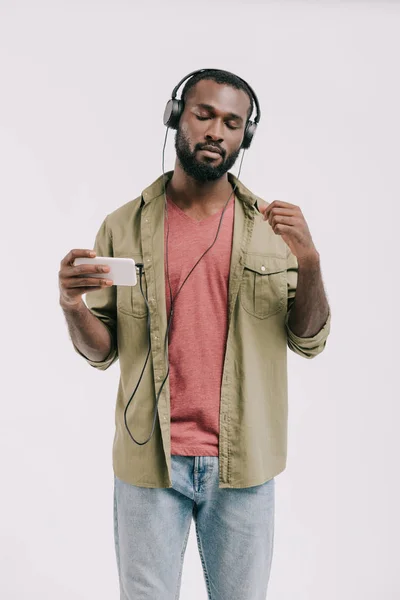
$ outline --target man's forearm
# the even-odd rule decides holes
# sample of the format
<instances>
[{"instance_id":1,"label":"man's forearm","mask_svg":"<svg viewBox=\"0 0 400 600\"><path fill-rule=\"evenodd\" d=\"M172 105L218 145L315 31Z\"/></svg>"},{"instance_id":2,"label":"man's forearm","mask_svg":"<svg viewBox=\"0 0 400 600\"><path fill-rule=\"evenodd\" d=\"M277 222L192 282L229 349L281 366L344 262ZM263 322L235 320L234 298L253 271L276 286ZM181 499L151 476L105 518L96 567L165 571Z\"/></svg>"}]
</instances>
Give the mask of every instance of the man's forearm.
<instances>
[{"instance_id":1,"label":"man's forearm","mask_svg":"<svg viewBox=\"0 0 400 600\"><path fill-rule=\"evenodd\" d=\"M312 337L320 331L328 318L329 306L326 295L324 290L320 265L319 255L315 255L315 259L311 259L298 262L298 278L295 299L288 322L289 327L294 333L300 337Z\"/></svg>"},{"instance_id":2,"label":"man's forearm","mask_svg":"<svg viewBox=\"0 0 400 600\"><path fill-rule=\"evenodd\" d=\"M60 304L65 316L72 341L82 354L92 361L98 362L104 360L110 352L111 348L111 339L110 334L106 326L96 317L92 314L83 301L78 308L70 308Z\"/></svg>"}]
</instances>

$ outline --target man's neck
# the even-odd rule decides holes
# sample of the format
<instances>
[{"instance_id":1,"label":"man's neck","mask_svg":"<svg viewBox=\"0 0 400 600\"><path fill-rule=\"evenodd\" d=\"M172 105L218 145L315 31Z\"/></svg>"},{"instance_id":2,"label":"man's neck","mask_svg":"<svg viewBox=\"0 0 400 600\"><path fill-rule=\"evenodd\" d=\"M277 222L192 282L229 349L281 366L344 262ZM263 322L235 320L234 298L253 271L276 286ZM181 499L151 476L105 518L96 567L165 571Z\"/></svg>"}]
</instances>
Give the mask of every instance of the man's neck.
<instances>
[{"instance_id":1,"label":"man's neck","mask_svg":"<svg viewBox=\"0 0 400 600\"><path fill-rule=\"evenodd\" d=\"M199 182L191 177L177 164L170 180L167 185L167 196L182 210L189 213L195 213L200 216L207 216L219 211L226 203L232 191L232 186L226 174L216 181Z\"/></svg>"}]
</instances>

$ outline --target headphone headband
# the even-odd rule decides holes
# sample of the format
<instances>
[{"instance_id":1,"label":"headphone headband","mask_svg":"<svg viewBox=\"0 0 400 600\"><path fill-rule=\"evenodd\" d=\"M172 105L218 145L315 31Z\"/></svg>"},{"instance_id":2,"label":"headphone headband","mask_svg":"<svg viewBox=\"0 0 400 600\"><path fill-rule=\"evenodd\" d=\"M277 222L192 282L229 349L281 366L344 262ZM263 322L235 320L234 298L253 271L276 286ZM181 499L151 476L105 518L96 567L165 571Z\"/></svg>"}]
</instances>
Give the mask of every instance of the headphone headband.
<instances>
[{"instance_id":1,"label":"headphone headband","mask_svg":"<svg viewBox=\"0 0 400 600\"><path fill-rule=\"evenodd\" d=\"M183 78L181 80L174 88L171 97L173 99L175 99L179 88L186 80L195 75L202 72L207 71L221 72L221 69L200 69L191 72ZM246 84L252 94L256 107L257 112L255 117L254 122L257 125L260 120L261 114L260 108L257 96L252 88L245 80L238 76L228 71L223 71L236 77Z\"/></svg>"}]
</instances>

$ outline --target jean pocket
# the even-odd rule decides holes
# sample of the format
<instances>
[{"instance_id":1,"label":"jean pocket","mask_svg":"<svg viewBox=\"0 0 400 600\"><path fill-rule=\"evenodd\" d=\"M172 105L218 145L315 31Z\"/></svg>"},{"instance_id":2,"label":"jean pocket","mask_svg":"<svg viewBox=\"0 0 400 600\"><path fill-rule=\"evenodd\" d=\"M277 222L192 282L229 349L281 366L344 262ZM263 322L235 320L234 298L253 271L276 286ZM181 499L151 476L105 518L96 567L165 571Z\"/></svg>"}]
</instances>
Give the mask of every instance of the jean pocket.
<instances>
[{"instance_id":1,"label":"jean pocket","mask_svg":"<svg viewBox=\"0 0 400 600\"><path fill-rule=\"evenodd\" d=\"M282 256L259 254L247 254L244 260L244 265L243 276L239 294L242 307L250 314L260 319L265 319L281 311L285 305L287 294L287 264L286 257Z\"/></svg>"}]
</instances>

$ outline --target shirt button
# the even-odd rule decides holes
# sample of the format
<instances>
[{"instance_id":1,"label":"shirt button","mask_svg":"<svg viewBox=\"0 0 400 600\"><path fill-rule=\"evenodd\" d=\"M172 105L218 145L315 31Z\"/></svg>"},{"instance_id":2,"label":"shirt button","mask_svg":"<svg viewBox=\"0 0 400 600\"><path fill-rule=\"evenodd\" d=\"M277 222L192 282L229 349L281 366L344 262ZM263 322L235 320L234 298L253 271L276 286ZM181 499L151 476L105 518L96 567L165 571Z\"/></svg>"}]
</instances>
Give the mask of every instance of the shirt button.
<instances>
[{"instance_id":1,"label":"shirt button","mask_svg":"<svg viewBox=\"0 0 400 600\"><path fill-rule=\"evenodd\" d=\"M167 421L167 417L165 415L164 417L164 421Z\"/></svg>"},{"instance_id":2,"label":"shirt button","mask_svg":"<svg viewBox=\"0 0 400 600\"><path fill-rule=\"evenodd\" d=\"M148 223L149 221L148 217L147 219L146 217L145 222Z\"/></svg>"},{"instance_id":3,"label":"shirt button","mask_svg":"<svg viewBox=\"0 0 400 600\"><path fill-rule=\"evenodd\" d=\"M266 268L263 264L261 267L262 272L263 270L264 272Z\"/></svg>"}]
</instances>

